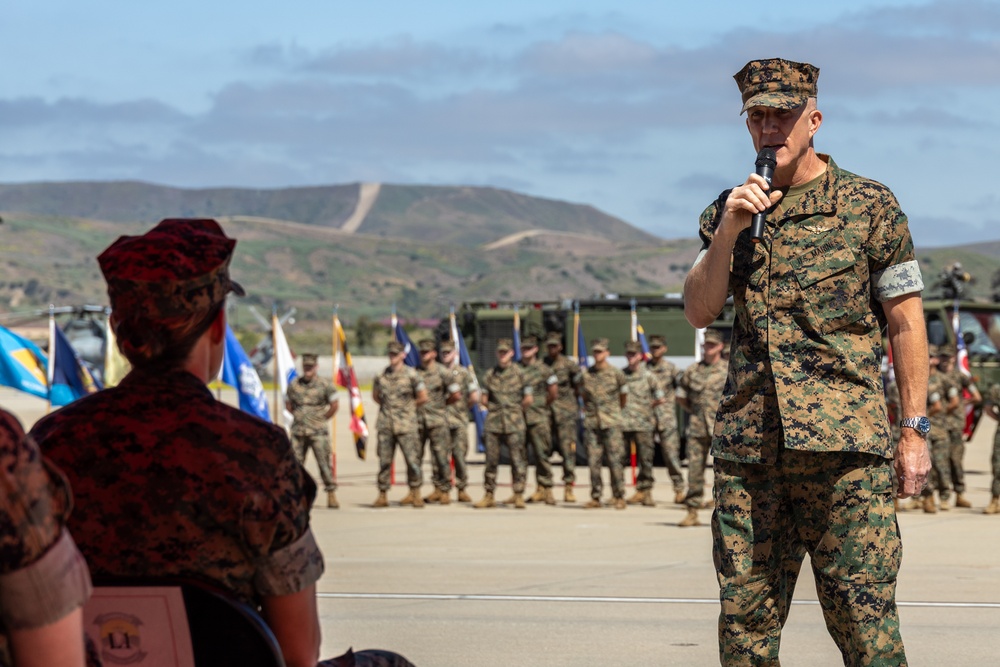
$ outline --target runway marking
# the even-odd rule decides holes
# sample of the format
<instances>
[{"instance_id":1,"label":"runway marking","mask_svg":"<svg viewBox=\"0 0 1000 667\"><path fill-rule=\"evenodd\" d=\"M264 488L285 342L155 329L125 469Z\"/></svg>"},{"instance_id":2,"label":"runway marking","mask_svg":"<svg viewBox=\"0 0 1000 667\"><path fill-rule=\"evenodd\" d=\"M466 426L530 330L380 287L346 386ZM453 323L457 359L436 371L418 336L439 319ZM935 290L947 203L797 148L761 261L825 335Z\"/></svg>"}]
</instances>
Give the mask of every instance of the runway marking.
<instances>
[{"instance_id":1,"label":"runway marking","mask_svg":"<svg viewBox=\"0 0 1000 667\"><path fill-rule=\"evenodd\" d=\"M604 603L647 604L705 604L718 605L720 600L711 598L677 598L631 597L566 596L470 594L420 594L398 593L317 593L317 598L336 599L409 600L452 601L545 602ZM921 601L897 601L897 607L1000 609L1000 602L943 602ZM793 600L792 605L820 605L816 600Z\"/></svg>"}]
</instances>

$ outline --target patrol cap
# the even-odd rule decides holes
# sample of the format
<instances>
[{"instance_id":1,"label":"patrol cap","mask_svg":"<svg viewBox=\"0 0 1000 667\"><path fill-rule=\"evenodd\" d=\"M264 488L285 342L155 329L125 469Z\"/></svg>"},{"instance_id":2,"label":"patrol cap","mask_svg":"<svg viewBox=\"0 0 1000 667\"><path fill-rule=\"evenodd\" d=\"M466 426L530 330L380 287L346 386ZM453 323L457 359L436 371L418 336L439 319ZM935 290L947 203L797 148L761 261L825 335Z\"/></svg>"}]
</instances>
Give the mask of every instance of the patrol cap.
<instances>
[{"instance_id":1,"label":"patrol cap","mask_svg":"<svg viewBox=\"0 0 1000 667\"><path fill-rule=\"evenodd\" d=\"M428 352L436 350L436 344L435 340L431 339L421 339L418 343L418 348L421 353Z\"/></svg>"},{"instance_id":2,"label":"patrol cap","mask_svg":"<svg viewBox=\"0 0 1000 667\"><path fill-rule=\"evenodd\" d=\"M938 357L940 353L940 349L938 345L929 344L928 349L929 357Z\"/></svg>"},{"instance_id":3,"label":"patrol cap","mask_svg":"<svg viewBox=\"0 0 1000 667\"><path fill-rule=\"evenodd\" d=\"M627 341L624 346L626 354L639 353L643 352L641 343L633 341Z\"/></svg>"},{"instance_id":4,"label":"patrol cap","mask_svg":"<svg viewBox=\"0 0 1000 667\"><path fill-rule=\"evenodd\" d=\"M607 338L596 338L591 340L591 344L590 345L591 351L607 351L609 348L609 342Z\"/></svg>"},{"instance_id":5,"label":"patrol cap","mask_svg":"<svg viewBox=\"0 0 1000 667\"><path fill-rule=\"evenodd\" d=\"M546 346L555 345L563 346L562 336L557 332L553 331L548 333L545 338L545 342Z\"/></svg>"},{"instance_id":6,"label":"patrol cap","mask_svg":"<svg viewBox=\"0 0 1000 667\"><path fill-rule=\"evenodd\" d=\"M712 329L710 328L705 330L704 337L704 343L713 343L724 344L725 341L722 332L717 329Z\"/></svg>"},{"instance_id":7,"label":"patrol cap","mask_svg":"<svg viewBox=\"0 0 1000 667\"><path fill-rule=\"evenodd\" d=\"M405 346L401 343L397 341L393 340L393 341L388 342L386 349L387 349L387 354L394 355L402 352L405 350Z\"/></svg>"},{"instance_id":8,"label":"patrol cap","mask_svg":"<svg viewBox=\"0 0 1000 667\"><path fill-rule=\"evenodd\" d=\"M505 352L513 350L513 343L512 339L508 338L500 338L497 342L496 347L496 351L501 352Z\"/></svg>"},{"instance_id":9,"label":"patrol cap","mask_svg":"<svg viewBox=\"0 0 1000 667\"><path fill-rule=\"evenodd\" d=\"M450 352L455 350L455 344L448 340L444 340L446 341L442 341L439 347L440 351L442 354Z\"/></svg>"},{"instance_id":10,"label":"patrol cap","mask_svg":"<svg viewBox=\"0 0 1000 667\"><path fill-rule=\"evenodd\" d=\"M539 343L537 336L533 335L529 335L522 338L521 345L521 349L526 348L537 347Z\"/></svg>"},{"instance_id":11,"label":"patrol cap","mask_svg":"<svg viewBox=\"0 0 1000 667\"><path fill-rule=\"evenodd\" d=\"M782 109L792 109L801 106L809 98L817 95L817 84L819 69L809 63L800 63L779 58L750 61L734 76L742 96L743 104L740 114L755 106L764 106Z\"/></svg>"},{"instance_id":12,"label":"patrol cap","mask_svg":"<svg viewBox=\"0 0 1000 667\"><path fill-rule=\"evenodd\" d=\"M648 339L649 346L652 348L655 347L662 347L666 348L667 346L666 340L665 336L656 334L657 335L651 335Z\"/></svg>"},{"instance_id":13,"label":"patrol cap","mask_svg":"<svg viewBox=\"0 0 1000 667\"><path fill-rule=\"evenodd\" d=\"M317 363L317 355L312 353L302 353L302 364L303 368L315 366Z\"/></svg>"},{"instance_id":14,"label":"patrol cap","mask_svg":"<svg viewBox=\"0 0 1000 667\"><path fill-rule=\"evenodd\" d=\"M956 356L957 352L954 346L949 344L945 344L938 347L938 351L937 353L939 357L944 357L948 358Z\"/></svg>"},{"instance_id":15,"label":"patrol cap","mask_svg":"<svg viewBox=\"0 0 1000 667\"><path fill-rule=\"evenodd\" d=\"M108 285L109 300L113 310L150 320L159 320L186 317L205 312L224 300L229 291L244 297L245 290L229 276L229 266L237 240L227 237L214 219L165 219L141 236L121 236L98 256L99 265Z\"/></svg>"}]
</instances>

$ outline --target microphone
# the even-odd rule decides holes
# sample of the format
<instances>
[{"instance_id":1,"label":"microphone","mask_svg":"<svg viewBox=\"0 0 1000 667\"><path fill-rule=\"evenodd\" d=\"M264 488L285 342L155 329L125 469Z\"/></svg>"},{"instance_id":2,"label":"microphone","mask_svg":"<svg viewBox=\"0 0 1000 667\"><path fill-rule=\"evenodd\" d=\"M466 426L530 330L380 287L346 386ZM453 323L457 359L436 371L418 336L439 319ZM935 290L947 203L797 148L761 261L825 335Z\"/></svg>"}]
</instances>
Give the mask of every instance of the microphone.
<instances>
[{"instance_id":1,"label":"microphone","mask_svg":"<svg viewBox=\"0 0 1000 667\"><path fill-rule=\"evenodd\" d=\"M770 147L764 147L758 153L755 165L756 169L755 173L763 177L766 181L768 185L767 193L770 194L770 187L776 162L776 157L774 149ZM760 243L762 239L764 230L764 222L766 215L766 211L754 213L750 229L751 239L754 244Z\"/></svg>"}]
</instances>

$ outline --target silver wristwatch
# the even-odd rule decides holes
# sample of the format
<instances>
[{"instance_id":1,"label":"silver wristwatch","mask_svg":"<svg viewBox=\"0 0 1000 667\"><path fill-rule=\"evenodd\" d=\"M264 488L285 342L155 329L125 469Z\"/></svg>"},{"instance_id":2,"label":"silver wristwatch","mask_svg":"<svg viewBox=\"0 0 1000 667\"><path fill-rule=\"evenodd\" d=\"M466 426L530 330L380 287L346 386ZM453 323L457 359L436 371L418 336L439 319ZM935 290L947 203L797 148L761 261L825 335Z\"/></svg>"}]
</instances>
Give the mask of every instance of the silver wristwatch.
<instances>
[{"instance_id":1,"label":"silver wristwatch","mask_svg":"<svg viewBox=\"0 0 1000 667\"><path fill-rule=\"evenodd\" d=\"M921 435L926 437L930 430L931 426L930 420L925 416L905 418L900 421L900 427L905 427L914 429Z\"/></svg>"}]
</instances>

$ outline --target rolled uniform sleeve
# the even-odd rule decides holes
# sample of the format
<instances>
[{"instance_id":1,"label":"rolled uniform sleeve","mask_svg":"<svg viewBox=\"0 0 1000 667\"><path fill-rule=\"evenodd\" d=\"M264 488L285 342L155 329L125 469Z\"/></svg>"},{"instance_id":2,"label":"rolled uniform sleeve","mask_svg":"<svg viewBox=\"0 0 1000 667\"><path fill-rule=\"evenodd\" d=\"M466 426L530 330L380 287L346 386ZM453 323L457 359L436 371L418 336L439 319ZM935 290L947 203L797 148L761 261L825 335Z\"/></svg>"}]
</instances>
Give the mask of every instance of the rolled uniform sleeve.
<instances>
[{"instance_id":1,"label":"rolled uniform sleeve","mask_svg":"<svg viewBox=\"0 0 1000 667\"><path fill-rule=\"evenodd\" d=\"M269 554L258 561L254 582L256 590L262 596L278 596L292 594L302 590L319 579L324 570L324 560L310 527L297 540Z\"/></svg>"},{"instance_id":2,"label":"rolled uniform sleeve","mask_svg":"<svg viewBox=\"0 0 1000 667\"><path fill-rule=\"evenodd\" d=\"M895 196L885 187L878 184L872 189L880 204L867 245L870 277L873 295L881 303L903 295L922 292L924 286L919 266L915 258L913 244L906 217L901 210Z\"/></svg>"}]
</instances>

